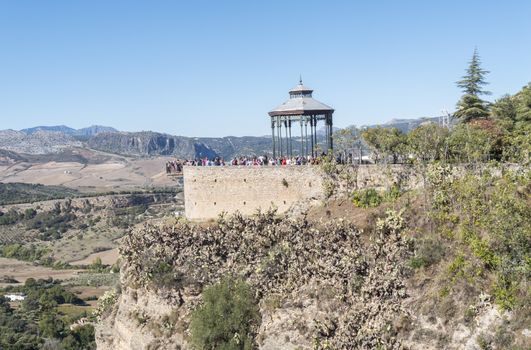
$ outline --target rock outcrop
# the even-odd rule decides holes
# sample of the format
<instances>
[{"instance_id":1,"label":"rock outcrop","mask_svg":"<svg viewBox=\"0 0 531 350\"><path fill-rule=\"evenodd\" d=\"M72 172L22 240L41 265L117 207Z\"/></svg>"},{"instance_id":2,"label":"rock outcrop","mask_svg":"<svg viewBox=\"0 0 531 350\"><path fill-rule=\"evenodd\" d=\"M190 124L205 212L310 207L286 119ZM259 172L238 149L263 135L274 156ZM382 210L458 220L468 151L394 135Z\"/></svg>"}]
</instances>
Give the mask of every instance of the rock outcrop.
<instances>
[{"instance_id":1,"label":"rock outcrop","mask_svg":"<svg viewBox=\"0 0 531 350\"><path fill-rule=\"evenodd\" d=\"M374 241L364 243L357 228L346 222L313 224L303 219L290 220L270 212L247 219L239 215L221 219L214 225L207 227L182 222L163 227L144 226L127 237L121 251L124 260L122 292L113 310L104 317L97 329L98 346L102 349L141 349L153 347L164 349L190 348L187 343L190 312L199 304L201 290L228 275L237 276L246 280L252 287L260 304L262 319L261 326L256 331L257 346L262 349L343 349L384 347L389 349L402 347L393 325L399 317L408 317L401 303L407 297L403 280L405 271L402 263L410 253L409 244L399 235L404 222L396 212L380 222Z\"/></svg>"}]
</instances>

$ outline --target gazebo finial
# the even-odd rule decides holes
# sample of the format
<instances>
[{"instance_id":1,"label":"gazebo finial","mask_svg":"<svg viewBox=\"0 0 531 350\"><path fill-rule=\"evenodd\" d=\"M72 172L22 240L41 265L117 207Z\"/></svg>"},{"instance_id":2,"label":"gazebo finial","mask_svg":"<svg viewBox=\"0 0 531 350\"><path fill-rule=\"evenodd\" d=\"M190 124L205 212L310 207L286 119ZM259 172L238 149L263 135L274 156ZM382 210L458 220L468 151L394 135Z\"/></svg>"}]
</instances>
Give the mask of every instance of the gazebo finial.
<instances>
[{"instance_id":1,"label":"gazebo finial","mask_svg":"<svg viewBox=\"0 0 531 350\"><path fill-rule=\"evenodd\" d=\"M302 80L302 75L300 74L299 84L302 85L303 85Z\"/></svg>"}]
</instances>

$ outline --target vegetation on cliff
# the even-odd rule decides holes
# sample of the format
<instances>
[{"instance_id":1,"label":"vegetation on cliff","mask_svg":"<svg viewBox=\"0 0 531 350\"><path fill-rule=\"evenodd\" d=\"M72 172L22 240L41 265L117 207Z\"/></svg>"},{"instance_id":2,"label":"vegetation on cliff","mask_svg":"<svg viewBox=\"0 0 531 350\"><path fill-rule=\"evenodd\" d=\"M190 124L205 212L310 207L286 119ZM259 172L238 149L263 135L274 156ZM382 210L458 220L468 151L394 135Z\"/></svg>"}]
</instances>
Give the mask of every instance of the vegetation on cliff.
<instances>
[{"instance_id":1,"label":"vegetation on cliff","mask_svg":"<svg viewBox=\"0 0 531 350\"><path fill-rule=\"evenodd\" d=\"M515 166L495 166L467 167L431 162L417 169L425 172L425 187L412 191L400 187L399 182L382 193L371 189L337 193L338 198L346 194L360 210L371 210L377 217L363 233L349 221L338 219L316 222L305 217L289 218L271 211L258 213L254 217L223 216L210 225L194 224L182 219L161 227L146 225L125 238L123 248L125 289L146 290L161 296L171 295L177 308L187 310L180 314L180 331L197 349L210 349L213 339L230 342L237 349L245 348L245 336L254 336L252 343L257 347L269 342L272 336L268 330L276 327L267 319L284 309L296 314L292 305L299 303L310 309L315 301L318 306L310 314L298 319L298 323L287 333L291 337L301 336L297 344L304 348L325 349L381 348L392 349L410 346L414 342L442 347L446 338L459 343L459 329L468 328L474 343L497 348L520 348L526 345L522 332L530 320L528 287L531 233L530 210L531 177L526 168ZM253 298L258 302L261 320L244 331L215 328L223 314L227 320L240 307L226 295L239 295L226 281L240 281L250 311ZM344 166L323 161L323 166L333 175L336 183L348 181L348 176L341 175ZM476 326L489 312L495 312L495 319L506 319L502 322ZM441 320L449 326L433 331L425 319ZM222 336L212 338L218 331Z\"/></svg>"},{"instance_id":2,"label":"vegetation on cliff","mask_svg":"<svg viewBox=\"0 0 531 350\"><path fill-rule=\"evenodd\" d=\"M197 349L212 349L235 350L240 349L249 350L253 348L254 336L260 320L259 309L251 289L244 281L226 278L218 283L206 288L202 295L202 304L192 313L190 326L192 342Z\"/></svg>"},{"instance_id":3,"label":"vegetation on cliff","mask_svg":"<svg viewBox=\"0 0 531 350\"><path fill-rule=\"evenodd\" d=\"M231 276L245 280L255 292L256 298L263 304L273 296L282 299L311 286L328 292L320 298L328 298L337 308L336 312L330 313L321 312L312 323L313 329L302 328L305 338L314 340L317 349L330 347L347 349L357 347L395 346L398 341L389 325L396 316L402 312L401 302L406 296L403 280L405 272L404 264L410 254L410 246L400 233L405 225L400 213L390 212L379 222L374 241L366 244L360 238L360 232L356 227L344 221L315 224L303 218L291 219L276 215L273 210L248 218L238 215L220 218L216 224L205 227L179 220L175 225L162 228L146 226L126 237L121 251L126 268L126 277L129 287L138 288L142 287L159 291L171 290L175 293L182 293L191 286L202 289Z\"/></svg>"},{"instance_id":4,"label":"vegetation on cliff","mask_svg":"<svg viewBox=\"0 0 531 350\"><path fill-rule=\"evenodd\" d=\"M531 209L529 202L531 191L531 177L528 171L507 171L501 176L493 176L488 170L479 176L468 174L457 178L449 166L432 166L429 170L429 192L431 196L429 218L432 223L432 230L423 234L423 239L434 236L438 240L447 242L454 249L446 249L444 253L451 261L447 273L447 282L441 293L450 293L458 279L465 279L470 287L481 287L482 291L491 294L495 302L501 307L508 310L525 308L530 296L526 280L531 272Z\"/></svg>"}]
</instances>

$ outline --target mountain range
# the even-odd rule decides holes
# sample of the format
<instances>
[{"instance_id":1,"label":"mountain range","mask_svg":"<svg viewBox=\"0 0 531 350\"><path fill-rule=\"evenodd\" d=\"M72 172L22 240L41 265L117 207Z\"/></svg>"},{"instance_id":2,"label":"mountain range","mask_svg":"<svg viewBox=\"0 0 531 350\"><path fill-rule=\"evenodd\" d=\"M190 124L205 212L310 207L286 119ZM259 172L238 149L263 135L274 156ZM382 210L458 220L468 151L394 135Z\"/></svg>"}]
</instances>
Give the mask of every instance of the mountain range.
<instances>
[{"instance_id":1,"label":"mountain range","mask_svg":"<svg viewBox=\"0 0 531 350\"><path fill-rule=\"evenodd\" d=\"M114 128L106 126L94 125L87 127L79 129L75 129L64 125L57 126L39 126L23 129L19 131L30 135L40 131L58 132L77 137L90 137L98 134L107 132L108 133L118 132L118 130Z\"/></svg>"},{"instance_id":2,"label":"mountain range","mask_svg":"<svg viewBox=\"0 0 531 350\"><path fill-rule=\"evenodd\" d=\"M32 155L71 154L68 150L84 148L115 154L136 157L169 156L180 158L214 157L218 156L228 159L238 155L257 154L263 154L270 151L271 145L271 136L215 137L206 138L178 136L151 131L131 132L123 132L111 127L96 125L80 129L76 129L63 125L57 126L40 126L19 130L0 130L0 149L18 154ZM406 132L425 122L437 122L440 118L423 118L421 119L395 119L378 126L387 127L396 127ZM300 149L300 141L294 138L293 149ZM318 138L322 139L324 135L318 131Z\"/></svg>"}]
</instances>

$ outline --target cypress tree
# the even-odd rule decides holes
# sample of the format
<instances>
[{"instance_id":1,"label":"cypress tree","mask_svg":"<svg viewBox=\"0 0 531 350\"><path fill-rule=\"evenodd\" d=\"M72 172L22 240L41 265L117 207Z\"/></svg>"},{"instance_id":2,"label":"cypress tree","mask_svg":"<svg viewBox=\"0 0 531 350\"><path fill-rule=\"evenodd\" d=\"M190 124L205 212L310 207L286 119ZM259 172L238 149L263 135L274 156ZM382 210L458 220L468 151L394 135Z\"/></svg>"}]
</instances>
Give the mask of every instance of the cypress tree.
<instances>
[{"instance_id":1,"label":"cypress tree","mask_svg":"<svg viewBox=\"0 0 531 350\"><path fill-rule=\"evenodd\" d=\"M464 94L457 104L457 110L454 115L462 121L465 122L469 122L473 120L487 118L489 115L488 104L478 96L483 95L487 95L491 93L489 91L483 90L482 86L489 84L485 80L485 75L489 72L481 68L481 63L477 49L475 49L472 58L466 71L466 75L461 80L457 82L457 86L461 88Z\"/></svg>"}]
</instances>

